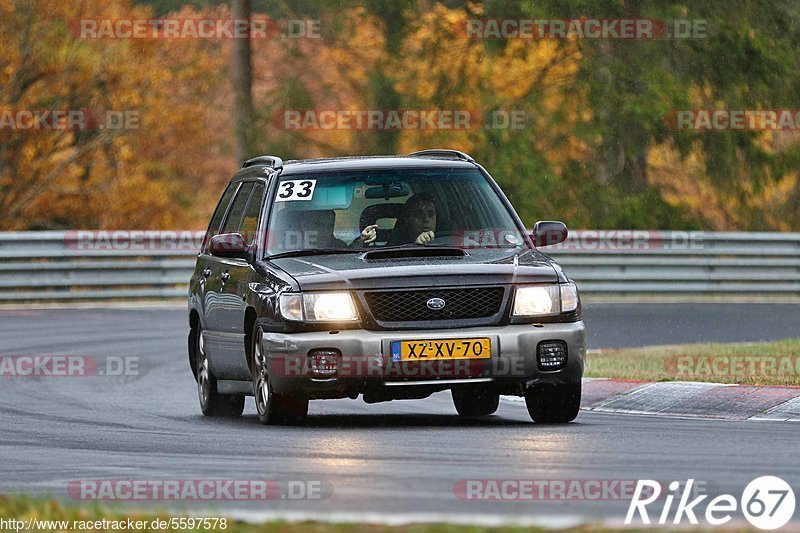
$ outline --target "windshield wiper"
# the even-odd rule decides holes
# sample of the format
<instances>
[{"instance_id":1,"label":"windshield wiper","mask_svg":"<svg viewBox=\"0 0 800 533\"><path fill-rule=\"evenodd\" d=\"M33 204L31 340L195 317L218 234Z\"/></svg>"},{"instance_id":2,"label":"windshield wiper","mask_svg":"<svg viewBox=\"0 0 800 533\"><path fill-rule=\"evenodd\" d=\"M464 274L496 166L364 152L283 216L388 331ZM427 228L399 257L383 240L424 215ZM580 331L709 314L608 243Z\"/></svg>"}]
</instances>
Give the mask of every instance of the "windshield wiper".
<instances>
[{"instance_id":1,"label":"windshield wiper","mask_svg":"<svg viewBox=\"0 0 800 533\"><path fill-rule=\"evenodd\" d=\"M328 248L309 248L307 249L302 249L278 253L267 256L266 259L270 260L274 259L296 257L320 255L339 254L348 254L359 253L363 251L358 249Z\"/></svg>"}]
</instances>

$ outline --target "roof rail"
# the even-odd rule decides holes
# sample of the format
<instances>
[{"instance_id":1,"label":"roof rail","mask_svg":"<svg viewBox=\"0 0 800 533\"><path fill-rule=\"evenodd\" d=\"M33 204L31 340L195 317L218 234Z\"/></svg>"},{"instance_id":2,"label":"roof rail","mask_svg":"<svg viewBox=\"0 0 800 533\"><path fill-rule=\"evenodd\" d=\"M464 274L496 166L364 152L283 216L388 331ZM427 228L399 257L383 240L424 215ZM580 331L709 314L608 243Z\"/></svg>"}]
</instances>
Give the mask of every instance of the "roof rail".
<instances>
[{"instance_id":1,"label":"roof rail","mask_svg":"<svg viewBox=\"0 0 800 533\"><path fill-rule=\"evenodd\" d=\"M469 155L460 151L448 149L429 149L418 151L406 155L409 157L425 157L455 160L461 160L473 163L476 161Z\"/></svg>"},{"instance_id":2,"label":"roof rail","mask_svg":"<svg viewBox=\"0 0 800 533\"><path fill-rule=\"evenodd\" d=\"M283 162L280 157L274 156L265 155L252 158L245 161L241 168L244 168L259 165L263 165L277 170L283 168Z\"/></svg>"}]
</instances>

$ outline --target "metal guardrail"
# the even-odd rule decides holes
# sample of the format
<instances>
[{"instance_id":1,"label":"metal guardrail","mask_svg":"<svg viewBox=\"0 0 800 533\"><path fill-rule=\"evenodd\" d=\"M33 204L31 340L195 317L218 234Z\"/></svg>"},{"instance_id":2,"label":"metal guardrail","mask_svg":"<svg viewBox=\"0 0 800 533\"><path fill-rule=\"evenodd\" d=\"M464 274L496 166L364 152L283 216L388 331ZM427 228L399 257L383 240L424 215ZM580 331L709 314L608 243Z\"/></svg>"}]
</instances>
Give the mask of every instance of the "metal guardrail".
<instances>
[{"instance_id":1,"label":"metal guardrail","mask_svg":"<svg viewBox=\"0 0 800 533\"><path fill-rule=\"evenodd\" d=\"M0 232L0 302L166 299L187 297L188 283L204 231L44 231L40 232Z\"/></svg>"},{"instance_id":2,"label":"metal guardrail","mask_svg":"<svg viewBox=\"0 0 800 533\"><path fill-rule=\"evenodd\" d=\"M622 232L583 230L571 233L567 243L543 249L557 260L584 293L617 294L753 295L800 296L800 233L732 232L692 232L626 231Z\"/></svg>"},{"instance_id":3,"label":"metal guardrail","mask_svg":"<svg viewBox=\"0 0 800 533\"><path fill-rule=\"evenodd\" d=\"M800 296L800 233L742 233L581 230L571 232L567 242L542 249L559 261L584 294L691 295L777 295ZM203 231L70 231L66 232L0 232L0 302L160 299L183 298L187 293L187 286Z\"/></svg>"}]
</instances>

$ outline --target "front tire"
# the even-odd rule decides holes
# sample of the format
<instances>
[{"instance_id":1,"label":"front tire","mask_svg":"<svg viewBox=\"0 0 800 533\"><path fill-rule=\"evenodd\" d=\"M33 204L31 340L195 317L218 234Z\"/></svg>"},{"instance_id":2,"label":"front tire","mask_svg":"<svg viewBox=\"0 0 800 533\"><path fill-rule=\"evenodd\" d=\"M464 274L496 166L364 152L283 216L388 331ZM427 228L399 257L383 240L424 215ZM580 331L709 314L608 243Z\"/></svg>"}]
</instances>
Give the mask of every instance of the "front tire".
<instances>
[{"instance_id":1,"label":"front tire","mask_svg":"<svg viewBox=\"0 0 800 533\"><path fill-rule=\"evenodd\" d=\"M581 382L576 383L558 384L543 384L535 385L528 389L525 395L526 404L529 414L534 422L547 424L556 423L567 423L573 421L579 413L581 400Z\"/></svg>"},{"instance_id":2,"label":"front tire","mask_svg":"<svg viewBox=\"0 0 800 533\"><path fill-rule=\"evenodd\" d=\"M499 393L486 387L474 386L464 386L451 389L453 403L459 415L463 417L479 417L491 415L498 409L499 403Z\"/></svg>"},{"instance_id":3,"label":"front tire","mask_svg":"<svg viewBox=\"0 0 800 533\"><path fill-rule=\"evenodd\" d=\"M276 394L273 389L268 370L268 361L261 347L262 330L257 328L252 337L251 353L252 361L253 385L256 406L260 423L267 425L279 425L300 423L307 415L309 399L301 397L289 397Z\"/></svg>"},{"instance_id":4,"label":"front tire","mask_svg":"<svg viewBox=\"0 0 800 533\"><path fill-rule=\"evenodd\" d=\"M212 417L238 417L243 413L245 400L244 396L228 395L216 393L216 380L210 370L202 333L202 328L198 326L196 334L195 354L197 359L196 368L196 377L199 402L204 415Z\"/></svg>"}]
</instances>

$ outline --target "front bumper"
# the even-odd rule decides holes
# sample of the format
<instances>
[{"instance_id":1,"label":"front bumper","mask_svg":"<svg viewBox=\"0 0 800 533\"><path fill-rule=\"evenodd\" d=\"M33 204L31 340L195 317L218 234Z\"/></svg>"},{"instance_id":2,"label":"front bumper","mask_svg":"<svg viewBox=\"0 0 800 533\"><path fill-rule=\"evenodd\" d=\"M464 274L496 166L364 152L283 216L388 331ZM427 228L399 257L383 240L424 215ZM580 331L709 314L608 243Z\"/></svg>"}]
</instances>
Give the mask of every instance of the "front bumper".
<instances>
[{"instance_id":1,"label":"front bumper","mask_svg":"<svg viewBox=\"0 0 800 533\"><path fill-rule=\"evenodd\" d=\"M404 331L377 331L359 330L322 331L287 334L283 333L263 332L262 347L269 360L270 378L275 392L279 394L304 394L312 398L354 397L359 394L391 389L395 397L423 397L433 391L448 389L461 384L480 383L497 388L501 394L522 394L531 385L539 383L578 383L583 375L586 346L585 325L580 322L451 329L439 329ZM483 360L464 360L415 363L392 363L390 342L429 339L459 339L487 337L491 340L491 358ZM567 363L562 369L544 371L538 368L536 351L540 342L561 340L567 344ZM314 377L309 371L308 354L315 350L335 350L341 354L337 375L329 378ZM407 393L413 387L417 392Z\"/></svg>"}]
</instances>

